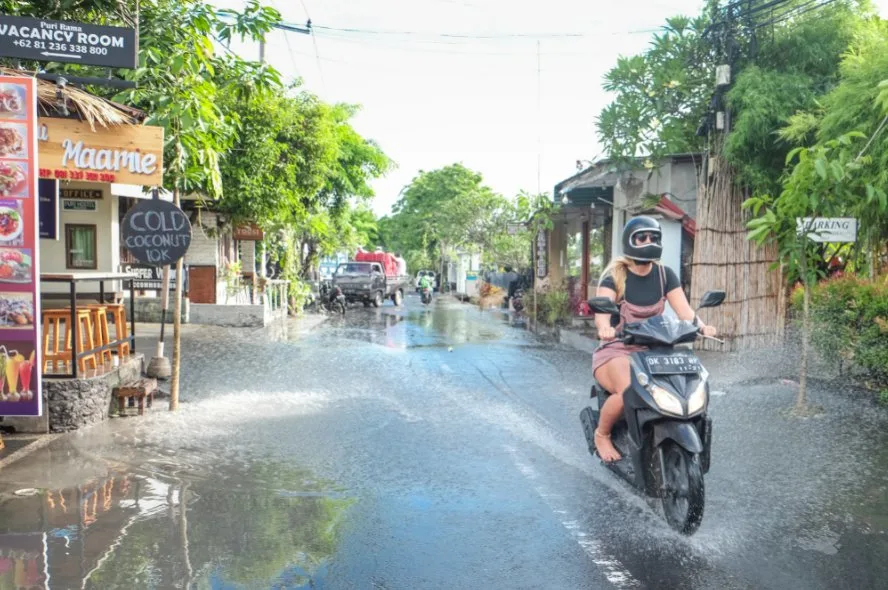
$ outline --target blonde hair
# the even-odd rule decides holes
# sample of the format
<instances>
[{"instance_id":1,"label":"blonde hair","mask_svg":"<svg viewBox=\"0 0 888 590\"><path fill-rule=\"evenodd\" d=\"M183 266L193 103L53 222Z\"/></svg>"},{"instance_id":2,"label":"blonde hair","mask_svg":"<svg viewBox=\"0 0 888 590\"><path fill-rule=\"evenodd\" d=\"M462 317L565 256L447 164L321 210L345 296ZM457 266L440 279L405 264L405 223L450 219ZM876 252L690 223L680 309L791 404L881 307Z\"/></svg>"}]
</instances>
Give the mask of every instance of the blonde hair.
<instances>
[{"instance_id":1,"label":"blonde hair","mask_svg":"<svg viewBox=\"0 0 888 590\"><path fill-rule=\"evenodd\" d=\"M608 266L604 270L599 281L599 288L601 288L603 280L609 276L611 276L615 284L616 302L620 302L624 298L628 270L632 263L631 259L625 256L621 256L612 260Z\"/></svg>"}]
</instances>

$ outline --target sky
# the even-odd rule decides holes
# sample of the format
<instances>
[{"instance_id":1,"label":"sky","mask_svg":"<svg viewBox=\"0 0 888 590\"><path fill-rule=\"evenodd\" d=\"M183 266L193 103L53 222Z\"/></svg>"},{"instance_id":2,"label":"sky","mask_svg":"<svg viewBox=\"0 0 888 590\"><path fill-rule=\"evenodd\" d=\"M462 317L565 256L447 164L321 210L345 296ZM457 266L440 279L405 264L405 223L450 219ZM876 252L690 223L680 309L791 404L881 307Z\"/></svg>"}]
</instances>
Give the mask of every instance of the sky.
<instances>
[{"instance_id":1,"label":"sky","mask_svg":"<svg viewBox=\"0 0 888 590\"><path fill-rule=\"evenodd\" d=\"M515 196L520 190L550 192L556 183L577 172L577 160L588 161L602 157L594 120L611 98L602 88L603 77L621 55L640 53L649 42L652 32L672 14L698 15L703 0L629 1L549 0L545 3L503 0L261 0L279 10L286 22L303 24L311 17L314 36L276 31L268 41L265 58L287 78L301 77L305 88L329 102L345 102L362 105L353 125L361 134L376 141L398 166L376 182L373 208L377 215L387 214L400 192L422 170L431 170L457 162L481 173L486 184L505 196ZM231 45L244 58L258 59L258 45ZM244 0L215 0L217 7L242 8ZM888 0L874 0L882 15L888 14Z\"/></svg>"}]
</instances>

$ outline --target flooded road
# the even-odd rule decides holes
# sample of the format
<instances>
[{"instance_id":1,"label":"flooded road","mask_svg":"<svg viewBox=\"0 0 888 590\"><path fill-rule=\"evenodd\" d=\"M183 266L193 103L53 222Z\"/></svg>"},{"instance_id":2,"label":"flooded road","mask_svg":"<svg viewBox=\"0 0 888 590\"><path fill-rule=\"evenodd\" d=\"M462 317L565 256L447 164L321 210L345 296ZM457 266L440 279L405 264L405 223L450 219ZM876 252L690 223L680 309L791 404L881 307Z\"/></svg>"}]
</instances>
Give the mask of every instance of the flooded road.
<instances>
[{"instance_id":1,"label":"flooded road","mask_svg":"<svg viewBox=\"0 0 888 590\"><path fill-rule=\"evenodd\" d=\"M811 400L825 408L824 417L802 420L785 416L795 392L750 370L752 384L724 387L713 397L714 445L703 526L693 538L670 532L655 507L633 493L589 457L577 415L589 398L589 356L534 336L494 314L441 298L427 309L411 296L405 308L354 309L307 335L207 328L193 331L186 340L182 411L109 422L59 440L0 471L0 590L24 588L356 588L413 589L424 588L883 588L888 572L888 423L884 412L852 394L814 391Z\"/></svg>"}]
</instances>

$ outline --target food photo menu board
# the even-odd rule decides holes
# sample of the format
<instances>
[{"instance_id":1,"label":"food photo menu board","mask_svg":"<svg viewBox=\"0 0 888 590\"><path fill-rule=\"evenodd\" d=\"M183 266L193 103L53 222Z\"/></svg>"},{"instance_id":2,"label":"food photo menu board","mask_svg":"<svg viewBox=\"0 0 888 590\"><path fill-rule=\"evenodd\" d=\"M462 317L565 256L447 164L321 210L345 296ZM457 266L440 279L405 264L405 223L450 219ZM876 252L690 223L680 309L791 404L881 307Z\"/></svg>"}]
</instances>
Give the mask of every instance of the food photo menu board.
<instances>
[{"instance_id":1,"label":"food photo menu board","mask_svg":"<svg viewBox=\"0 0 888 590\"><path fill-rule=\"evenodd\" d=\"M39 251L37 209L38 189L36 80L28 77L0 76L0 416L39 416L42 411L39 315Z\"/></svg>"}]
</instances>

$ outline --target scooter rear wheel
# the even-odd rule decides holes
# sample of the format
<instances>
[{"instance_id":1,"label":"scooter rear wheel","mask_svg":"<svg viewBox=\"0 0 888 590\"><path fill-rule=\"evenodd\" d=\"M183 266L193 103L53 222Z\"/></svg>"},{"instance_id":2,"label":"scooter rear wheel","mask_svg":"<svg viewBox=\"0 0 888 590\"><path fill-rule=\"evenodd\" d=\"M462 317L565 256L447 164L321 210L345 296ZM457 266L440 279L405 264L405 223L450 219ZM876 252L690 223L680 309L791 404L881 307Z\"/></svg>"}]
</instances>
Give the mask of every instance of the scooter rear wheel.
<instances>
[{"instance_id":1,"label":"scooter rear wheel","mask_svg":"<svg viewBox=\"0 0 888 590\"><path fill-rule=\"evenodd\" d=\"M664 490L662 505L667 522L675 530L686 535L692 535L699 527L703 519L705 496L704 479L699 454L691 453L670 440L663 447L665 469L662 475Z\"/></svg>"}]
</instances>

